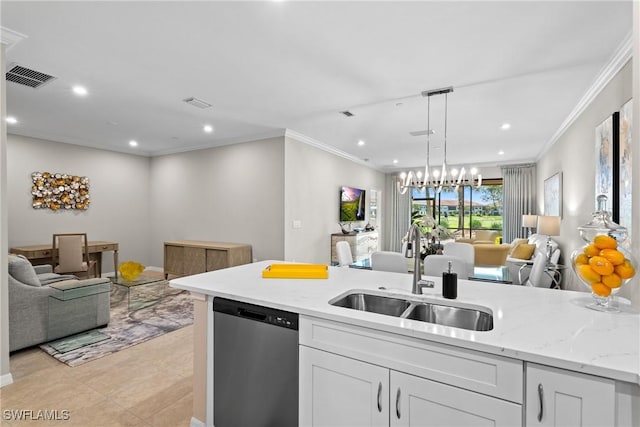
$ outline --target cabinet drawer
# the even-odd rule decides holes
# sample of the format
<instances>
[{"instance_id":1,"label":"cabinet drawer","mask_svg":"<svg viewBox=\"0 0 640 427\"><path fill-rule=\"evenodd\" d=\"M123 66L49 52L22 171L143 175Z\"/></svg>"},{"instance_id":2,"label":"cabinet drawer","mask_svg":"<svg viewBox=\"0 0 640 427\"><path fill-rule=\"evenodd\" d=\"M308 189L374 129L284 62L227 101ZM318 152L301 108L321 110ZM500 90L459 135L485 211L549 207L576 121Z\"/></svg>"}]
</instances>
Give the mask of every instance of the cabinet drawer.
<instances>
[{"instance_id":1,"label":"cabinet drawer","mask_svg":"<svg viewBox=\"0 0 640 427\"><path fill-rule=\"evenodd\" d=\"M116 244L102 244L94 247L89 247L89 252L97 252L110 251L114 251L118 250L118 245Z\"/></svg>"},{"instance_id":2,"label":"cabinet drawer","mask_svg":"<svg viewBox=\"0 0 640 427\"><path fill-rule=\"evenodd\" d=\"M299 333L301 344L415 375L518 403L523 402L523 366L522 361L428 341L306 316L301 316Z\"/></svg>"}]
</instances>

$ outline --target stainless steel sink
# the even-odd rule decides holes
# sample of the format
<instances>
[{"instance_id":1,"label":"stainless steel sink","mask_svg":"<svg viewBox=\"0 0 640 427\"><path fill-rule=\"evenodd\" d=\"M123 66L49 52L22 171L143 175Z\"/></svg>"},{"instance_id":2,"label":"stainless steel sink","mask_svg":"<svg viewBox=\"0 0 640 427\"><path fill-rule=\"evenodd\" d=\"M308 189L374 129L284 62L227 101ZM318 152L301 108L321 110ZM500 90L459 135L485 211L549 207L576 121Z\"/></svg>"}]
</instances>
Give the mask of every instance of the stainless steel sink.
<instances>
[{"instance_id":1,"label":"stainless steel sink","mask_svg":"<svg viewBox=\"0 0 640 427\"><path fill-rule=\"evenodd\" d=\"M493 329L493 316L489 313L476 309L472 309L428 303L429 304L417 304L413 305L412 310L403 317L409 319L422 321L448 326L477 331L488 331Z\"/></svg>"},{"instance_id":2,"label":"stainless steel sink","mask_svg":"<svg viewBox=\"0 0 640 427\"><path fill-rule=\"evenodd\" d=\"M419 298L406 297L395 295L388 295L358 291L353 291L341 295L329 301L331 305L340 307L409 319L475 331L488 331L493 329L493 316L489 308L478 306L450 305L440 301L425 301Z\"/></svg>"},{"instance_id":3,"label":"stainless steel sink","mask_svg":"<svg viewBox=\"0 0 640 427\"><path fill-rule=\"evenodd\" d=\"M372 294L360 293L352 293L338 299L329 303L335 306L343 307L358 310L399 317L410 307L411 302L404 299L400 299L391 297Z\"/></svg>"}]
</instances>

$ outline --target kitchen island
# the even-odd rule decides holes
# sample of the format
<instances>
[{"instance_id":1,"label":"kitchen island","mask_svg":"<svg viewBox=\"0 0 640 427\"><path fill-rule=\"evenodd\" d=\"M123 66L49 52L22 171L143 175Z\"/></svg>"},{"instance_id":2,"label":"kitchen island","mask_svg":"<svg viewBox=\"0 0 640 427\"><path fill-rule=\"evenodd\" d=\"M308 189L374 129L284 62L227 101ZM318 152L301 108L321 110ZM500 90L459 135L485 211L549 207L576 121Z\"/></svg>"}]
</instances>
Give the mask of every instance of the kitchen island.
<instances>
[{"instance_id":1,"label":"kitchen island","mask_svg":"<svg viewBox=\"0 0 640 427\"><path fill-rule=\"evenodd\" d=\"M438 425L438 416L464 424L479 425L489 420L499 425L561 425L581 419L584 425L640 426L640 314L623 300L620 313L603 313L584 308L592 296L586 293L563 291L459 280L457 300L446 300L441 297L441 278L434 278L435 288L425 290L425 295L412 297L428 302L487 308L493 314L493 328L488 331L474 331L334 306L328 302L349 291L358 290L388 295L410 295L412 276L405 274L329 267L329 279L262 279L261 271L275 261L262 262L171 280L171 286L206 296L202 301L207 310L196 311L196 323L203 322L206 336L195 337L209 350L213 341L213 298L219 297L300 314L300 425L329 424L336 422L357 423L360 415L372 425L411 425L428 414L433 425ZM213 425L212 399L195 395L196 399L205 398L206 415L194 414L194 424ZM207 353L204 394L212 396L213 356Z\"/></svg>"}]
</instances>

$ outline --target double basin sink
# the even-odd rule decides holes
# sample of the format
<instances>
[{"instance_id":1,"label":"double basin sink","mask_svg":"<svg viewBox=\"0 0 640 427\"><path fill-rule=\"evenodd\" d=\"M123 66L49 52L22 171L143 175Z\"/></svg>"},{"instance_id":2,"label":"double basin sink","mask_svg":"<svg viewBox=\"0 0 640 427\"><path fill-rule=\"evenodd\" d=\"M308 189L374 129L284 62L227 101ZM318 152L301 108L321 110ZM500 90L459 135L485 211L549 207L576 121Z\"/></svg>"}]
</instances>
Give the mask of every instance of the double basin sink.
<instances>
[{"instance_id":1,"label":"double basin sink","mask_svg":"<svg viewBox=\"0 0 640 427\"><path fill-rule=\"evenodd\" d=\"M358 290L359 291L350 291L329 301L330 305L346 308L419 321L476 331L489 331L493 329L493 315L489 308L478 306L469 306L465 307L437 302L431 302L409 296L377 294Z\"/></svg>"}]
</instances>

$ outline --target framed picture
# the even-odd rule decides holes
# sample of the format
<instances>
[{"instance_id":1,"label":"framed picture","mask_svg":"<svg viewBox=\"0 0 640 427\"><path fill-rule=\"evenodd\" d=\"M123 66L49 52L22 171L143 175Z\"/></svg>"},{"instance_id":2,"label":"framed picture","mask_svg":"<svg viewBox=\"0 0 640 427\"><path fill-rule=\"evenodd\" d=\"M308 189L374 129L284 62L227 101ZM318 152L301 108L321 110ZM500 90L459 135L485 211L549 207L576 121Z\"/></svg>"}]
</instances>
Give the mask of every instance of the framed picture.
<instances>
[{"instance_id":1,"label":"framed picture","mask_svg":"<svg viewBox=\"0 0 640 427\"><path fill-rule=\"evenodd\" d=\"M544 180L544 216L562 216L562 176L561 171Z\"/></svg>"},{"instance_id":2,"label":"framed picture","mask_svg":"<svg viewBox=\"0 0 640 427\"><path fill-rule=\"evenodd\" d=\"M613 117L610 116L595 128L595 146L596 150L595 179L595 198L602 194L606 195L608 200L608 209L612 207L613 192ZM595 205L597 209L597 200Z\"/></svg>"},{"instance_id":3,"label":"framed picture","mask_svg":"<svg viewBox=\"0 0 640 427\"><path fill-rule=\"evenodd\" d=\"M622 106L619 115L619 153L618 157L619 161L619 195L618 199L619 213L619 224L627 228L629 234L626 243L630 244L631 240L632 216L632 124L632 100L630 100Z\"/></svg>"}]
</instances>

